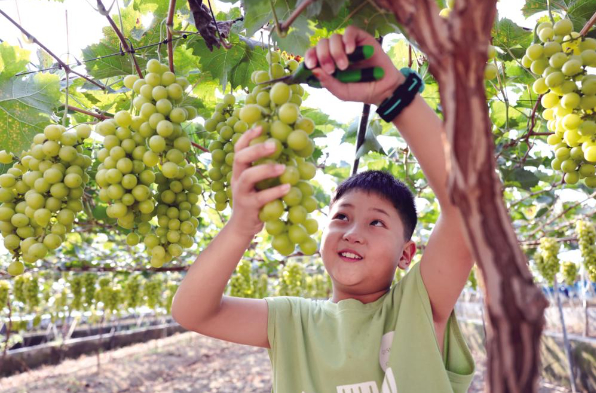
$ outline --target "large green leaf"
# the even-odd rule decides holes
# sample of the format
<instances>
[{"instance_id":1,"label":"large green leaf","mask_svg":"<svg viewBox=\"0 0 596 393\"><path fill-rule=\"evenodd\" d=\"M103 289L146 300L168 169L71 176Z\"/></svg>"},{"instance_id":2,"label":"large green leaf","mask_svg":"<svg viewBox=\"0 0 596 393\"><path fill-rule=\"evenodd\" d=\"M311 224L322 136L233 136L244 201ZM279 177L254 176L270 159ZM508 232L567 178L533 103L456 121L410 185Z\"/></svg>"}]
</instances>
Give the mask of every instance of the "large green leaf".
<instances>
[{"instance_id":1,"label":"large green leaf","mask_svg":"<svg viewBox=\"0 0 596 393\"><path fill-rule=\"evenodd\" d=\"M532 31L526 30L519 26L509 19L503 18L496 22L493 28L492 34L493 40L493 45L497 46L505 50L517 47L527 48L532 43Z\"/></svg>"},{"instance_id":2,"label":"large green leaf","mask_svg":"<svg viewBox=\"0 0 596 393\"><path fill-rule=\"evenodd\" d=\"M42 132L44 127L50 123L50 116L54 108L58 105L61 94L58 76L44 73L39 73L23 79L19 78L13 78L0 83L0 135L6 136L0 139L0 150L7 150L18 154L29 145L34 134Z\"/></svg>"},{"instance_id":3,"label":"large green leaf","mask_svg":"<svg viewBox=\"0 0 596 393\"><path fill-rule=\"evenodd\" d=\"M223 48L215 49L211 53L202 39L189 43L189 48L192 50L194 55L200 57L201 71L210 73L214 78L219 80L224 90L229 82L234 90L237 86L250 87L254 86L250 78L253 71L258 70L263 70L267 68L266 51L262 48L257 46L252 49L235 35L231 35L230 40L232 47L228 49Z\"/></svg>"},{"instance_id":4,"label":"large green leaf","mask_svg":"<svg viewBox=\"0 0 596 393\"><path fill-rule=\"evenodd\" d=\"M596 1L592 0L558 0L554 1L550 1L551 9L552 11L563 12L571 19L574 25L574 29L578 31L583 27L586 22L596 11ZM521 11L526 18L539 12L547 11L548 7L547 0L527 0Z\"/></svg>"},{"instance_id":5,"label":"large green leaf","mask_svg":"<svg viewBox=\"0 0 596 393\"><path fill-rule=\"evenodd\" d=\"M26 70L26 65L29 61L30 52L15 46L12 46L5 42L0 43L0 82L7 79L18 73Z\"/></svg>"},{"instance_id":6,"label":"large green leaf","mask_svg":"<svg viewBox=\"0 0 596 393\"><path fill-rule=\"evenodd\" d=\"M82 50L87 71L90 75L97 79L102 79L117 76L136 74L133 63L129 55L121 55L108 57L90 61L89 60L119 52L119 47L114 47L102 42L101 43L90 45ZM146 64L146 60L137 57L137 61L139 62L139 66L143 69Z\"/></svg>"}]
</instances>

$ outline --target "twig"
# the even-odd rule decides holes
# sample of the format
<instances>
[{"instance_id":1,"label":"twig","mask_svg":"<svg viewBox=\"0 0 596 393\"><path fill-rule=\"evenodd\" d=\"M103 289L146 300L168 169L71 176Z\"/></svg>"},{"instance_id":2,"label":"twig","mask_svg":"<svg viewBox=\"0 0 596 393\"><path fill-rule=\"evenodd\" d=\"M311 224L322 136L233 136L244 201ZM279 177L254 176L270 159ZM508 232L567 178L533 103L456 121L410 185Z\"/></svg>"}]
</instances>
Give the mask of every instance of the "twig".
<instances>
[{"instance_id":1,"label":"twig","mask_svg":"<svg viewBox=\"0 0 596 393\"><path fill-rule=\"evenodd\" d=\"M170 0L168 15L166 24L167 30L167 38L168 42L167 44L168 58L170 71L173 73L174 71L173 47L172 39L173 37L172 33L173 27L173 22L175 10L176 0Z\"/></svg>"},{"instance_id":2,"label":"twig","mask_svg":"<svg viewBox=\"0 0 596 393\"><path fill-rule=\"evenodd\" d=\"M552 12L550 1L551 0L547 0L547 5L548 13L550 20L553 25L555 24L554 18Z\"/></svg>"},{"instance_id":3,"label":"twig","mask_svg":"<svg viewBox=\"0 0 596 393\"><path fill-rule=\"evenodd\" d=\"M191 142L192 146L194 146L196 148L205 152L209 152L210 151L206 148L194 142Z\"/></svg>"},{"instance_id":4,"label":"twig","mask_svg":"<svg viewBox=\"0 0 596 393\"><path fill-rule=\"evenodd\" d=\"M584 37L588 32L592 26L596 23L596 13L594 13L587 23L585 25L580 32L580 36Z\"/></svg>"},{"instance_id":5,"label":"twig","mask_svg":"<svg viewBox=\"0 0 596 393\"><path fill-rule=\"evenodd\" d=\"M123 50L123 52L130 54L134 64L137 72L140 78L144 78L141 70L134 55L134 51L131 50L126 41L126 39L118 28L106 9L101 0L97 0L97 5L99 13L105 16L114 30L116 34L120 40Z\"/></svg>"},{"instance_id":6,"label":"twig","mask_svg":"<svg viewBox=\"0 0 596 393\"><path fill-rule=\"evenodd\" d=\"M287 32L290 27L295 20L306 8L317 0L306 0L299 5L292 13L287 19L277 26L278 34L281 36Z\"/></svg>"},{"instance_id":7,"label":"twig","mask_svg":"<svg viewBox=\"0 0 596 393\"><path fill-rule=\"evenodd\" d=\"M64 62L44 45L40 43L38 39L32 35L15 21L7 15L4 11L0 10L0 14L1 14L6 18L22 32L26 37L39 46L44 50L57 61L61 68L63 68L67 74L71 72L81 77L104 90L106 90L106 87L90 78L77 72L73 70Z\"/></svg>"},{"instance_id":8,"label":"twig","mask_svg":"<svg viewBox=\"0 0 596 393\"><path fill-rule=\"evenodd\" d=\"M585 202L589 200L591 200L596 196L596 192L593 192L592 194L583 200L578 202L569 207L559 214L530 233L527 235L531 236L535 234L540 231L544 232L545 227L553 222L573 209L579 206Z\"/></svg>"},{"instance_id":9,"label":"twig","mask_svg":"<svg viewBox=\"0 0 596 393\"><path fill-rule=\"evenodd\" d=\"M76 107L70 105L66 105L68 110L69 110L84 114L94 117L101 120L111 119L111 117L101 114L89 111Z\"/></svg>"}]
</instances>

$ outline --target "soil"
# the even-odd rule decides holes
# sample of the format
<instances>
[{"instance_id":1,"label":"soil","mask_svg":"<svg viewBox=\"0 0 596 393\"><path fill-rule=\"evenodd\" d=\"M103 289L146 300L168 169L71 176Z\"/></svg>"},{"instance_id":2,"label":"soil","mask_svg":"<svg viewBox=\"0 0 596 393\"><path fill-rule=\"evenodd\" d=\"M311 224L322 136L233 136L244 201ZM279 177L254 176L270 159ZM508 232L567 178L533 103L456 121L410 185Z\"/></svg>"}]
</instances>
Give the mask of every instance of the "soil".
<instances>
[{"instance_id":1,"label":"soil","mask_svg":"<svg viewBox=\"0 0 596 393\"><path fill-rule=\"evenodd\" d=\"M76 359L68 359L58 365L46 366L24 373L0 379L0 392L56 393L71 392L154 392L249 393L271 393L271 367L266 349L235 344L210 338L191 332L186 332L161 339L133 345L100 354L100 365L98 370L98 355L86 355ZM475 354L477 365L477 372L469 392L475 393L484 391L484 360L481 354ZM541 381L539 392L568 392L569 390Z\"/></svg>"}]
</instances>

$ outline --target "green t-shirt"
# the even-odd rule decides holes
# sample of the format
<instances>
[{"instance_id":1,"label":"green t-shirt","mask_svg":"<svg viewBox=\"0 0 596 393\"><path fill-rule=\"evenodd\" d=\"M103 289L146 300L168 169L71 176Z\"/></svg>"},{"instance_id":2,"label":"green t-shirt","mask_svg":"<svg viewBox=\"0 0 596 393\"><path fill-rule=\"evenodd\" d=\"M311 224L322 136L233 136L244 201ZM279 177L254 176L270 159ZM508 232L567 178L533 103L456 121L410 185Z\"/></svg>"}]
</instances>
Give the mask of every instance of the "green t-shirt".
<instances>
[{"instance_id":1,"label":"green t-shirt","mask_svg":"<svg viewBox=\"0 0 596 393\"><path fill-rule=\"evenodd\" d=\"M429 298L420 273L419 264L415 264L405 276L384 295L372 303L364 304L355 299L347 299L334 303L329 300L314 300L297 297L268 297L268 338L271 347L268 351L273 371L273 393L421 393L466 392L471 384L475 368L474 361L462 335L454 311L450 317L445 334L443 358L437 344Z\"/></svg>"}]
</instances>

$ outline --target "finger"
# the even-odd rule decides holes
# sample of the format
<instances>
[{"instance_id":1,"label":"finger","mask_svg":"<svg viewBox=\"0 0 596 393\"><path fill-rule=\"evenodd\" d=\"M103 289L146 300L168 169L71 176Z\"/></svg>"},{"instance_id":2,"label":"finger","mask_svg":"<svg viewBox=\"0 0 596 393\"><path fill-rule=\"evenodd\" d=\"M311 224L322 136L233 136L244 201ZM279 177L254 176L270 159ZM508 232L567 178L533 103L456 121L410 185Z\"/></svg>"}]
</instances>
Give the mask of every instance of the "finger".
<instances>
[{"instance_id":1,"label":"finger","mask_svg":"<svg viewBox=\"0 0 596 393\"><path fill-rule=\"evenodd\" d=\"M234 147L235 152L238 152L248 146L251 140L257 137L261 134L262 130L262 126L258 126L254 128L253 128L242 134L243 135L239 138Z\"/></svg>"},{"instance_id":2,"label":"finger","mask_svg":"<svg viewBox=\"0 0 596 393\"><path fill-rule=\"evenodd\" d=\"M280 198L287 194L291 187L290 183L281 185L257 192L255 196L257 204L259 208L263 206L267 203Z\"/></svg>"},{"instance_id":3,"label":"finger","mask_svg":"<svg viewBox=\"0 0 596 393\"><path fill-rule=\"evenodd\" d=\"M353 52L357 46L365 44L374 45L376 51L378 48L378 42L373 36L366 32L354 26L351 25L346 28L342 37L346 53L349 54L353 53Z\"/></svg>"},{"instance_id":4,"label":"finger","mask_svg":"<svg viewBox=\"0 0 596 393\"><path fill-rule=\"evenodd\" d=\"M313 46L313 48L308 49L304 56L304 61L308 69L312 69L316 67L318 63L317 57L316 54L316 50Z\"/></svg>"},{"instance_id":5,"label":"finger","mask_svg":"<svg viewBox=\"0 0 596 393\"><path fill-rule=\"evenodd\" d=\"M250 193L254 191L256 183L271 178L281 175L284 171L286 165L278 164L262 164L249 168L242 173L238 179L238 191L241 193Z\"/></svg>"},{"instance_id":6,"label":"finger","mask_svg":"<svg viewBox=\"0 0 596 393\"><path fill-rule=\"evenodd\" d=\"M251 166L253 162L261 158L268 156L274 152L276 148L274 143L259 143L240 150L235 153L232 171L233 171L232 179L233 181L239 178L245 170Z\"/></svg>"},{"instance_id":7,"label":"finger","mask_svg":"<svg viewBox=\"0 0 596 393\"><path fill-rule=\"evenodd\" d=\"M330 54L329 49L329 39L321 39L316 47L316 53L320 67L329 74L332 74L335 70L335 64Z\"/></svg>"},{"instance_id":8,"label":"finger","mask_svg":"<svg viewBox=\"0 0 596 393\"><path fill-rule=\"evenodd\" d=\"M331 55L335 63L339 69L344 70L348 67L349 64L347 56L345 52L344 44L342 38L342 36L338 34L331 35L329 42L329 47Z\"/></svg>"}]
</instances>

